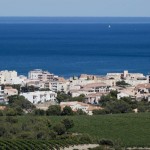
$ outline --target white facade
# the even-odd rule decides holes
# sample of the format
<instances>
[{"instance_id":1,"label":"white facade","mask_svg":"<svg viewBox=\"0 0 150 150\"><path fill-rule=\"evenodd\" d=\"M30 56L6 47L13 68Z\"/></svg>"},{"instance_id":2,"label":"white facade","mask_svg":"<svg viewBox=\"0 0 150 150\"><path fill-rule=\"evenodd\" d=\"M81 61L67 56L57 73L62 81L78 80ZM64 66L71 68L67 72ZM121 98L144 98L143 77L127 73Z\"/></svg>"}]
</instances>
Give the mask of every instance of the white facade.
<instances>
[{"instance_id":1,"label":"white facade","mask_svg":"<svg viewBox=\"0 0 150 150\"><path fill-rule=\"evenodd\" d=\"M137 79L139 80L135 79L126 79L125 82L133 86L136 86L140 84L144 84L148 83L147 79L143 78L145 79Z\"/></svg>"},{"instance_id":2,"label":"white facade","mask_svg":"<svg viewBox=\"0 0 150 150\"><path fill-rule=\"evenodd\" d=\"M48 81L52 80L54 77L55 76L47 71L43 71L40 69L36 69L34 70L29 72L28 74L28 78L34 80Z\"/></svg>"},{"instance_id":3,"label":"white facade","mask_svg":"<svg viewBox=\"0 0 150 150\"><path fill-rule=\"evenodd\" d=\"M118 100L124 97L129 97L130 95L126 93L120 92L122 93L119 93L117 94L117 98Z\"/></svg>"},{"instance_id":4,"label":"white facade","mask_svg":"<svg viewBox=\"0 0 150 150\"><path fill-rule=\"evenodd\" d=\"M17 72L16 71L12 71L4 70L6 71L1 71L0 74L0 84L12 84L12 80L16 78L17 78Z\"/></svg>"},{"instance_id":5,"label":"white facade","mask_svg":"<svg viewBox=\"0 0 150 150\"><path fill-rule=\"evenodd\" d=\"M57 94L51 91L34 91L36 92L31 92L19 94L23 96L32 103L34 104L47 102L48 101L52 101L52 102L56 101Z\"/></svg>"},{"instance_id":6,"label":"white facade","mask_svg":"<svg viewBox=\"0 0 150 150\"><path fill-rule=\"evenodd\" d=\"M27 78L28 77L22 76L17 76L17 72L15 71L10 71L4 70L6 71L0 71L0 84L18 84L25 85Z\"/></svg>"},{"instance_id":7,"label":"white facade","mask_svg":"<svg viewBox=\"0 0 150 150\"><path fill-rule=\"evenodd\" d=\"M50 84L50 90L54 92L62 91L67 93L69 90L69 82L53 81L51 81Z\"/></svg>"}]
</instances>

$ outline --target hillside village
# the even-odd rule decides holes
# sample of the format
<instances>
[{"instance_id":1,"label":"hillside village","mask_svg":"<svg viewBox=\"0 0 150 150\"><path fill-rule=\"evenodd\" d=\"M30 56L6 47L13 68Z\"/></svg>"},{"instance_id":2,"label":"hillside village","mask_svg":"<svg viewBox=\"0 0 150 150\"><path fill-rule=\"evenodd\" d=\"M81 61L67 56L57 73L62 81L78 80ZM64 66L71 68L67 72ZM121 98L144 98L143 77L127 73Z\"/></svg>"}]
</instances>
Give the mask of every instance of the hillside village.
<instances>
[{"instance_id":1,"label":"hillside village","mask_svg":"<svg viewBox=\"0 0 150 150\"><path fill-rule=\"evenodd\" d=\"M102 97L109 94L112 91L117 91L117 99L119 100L124 97L129 97L134 100L139 101L146 99L149 103L150 99L150 76L148 75L146 76L141 73L130 73L126 70L122 73L107 73L106 76L92 75L82 74L78 77L71 77L67 79L55 75L47 71L45 71L38 69L36 69L29 72L27 77L22 75L18 75L17 71L0 71L0 103L8 104L9 100L9 96L18 95L23 96L29 101L34 104L37 108L46 110L50 105L60 105L62 109L66 106L70 106L74 112L80 109L90 115L92 115L92 110L103 109L97 105L100 103ZM78 96L84 95L84 101L63 101L59 103L57 97L59 92L69 94L73 98L80 97Z\"/></svg>"}]
</instances>

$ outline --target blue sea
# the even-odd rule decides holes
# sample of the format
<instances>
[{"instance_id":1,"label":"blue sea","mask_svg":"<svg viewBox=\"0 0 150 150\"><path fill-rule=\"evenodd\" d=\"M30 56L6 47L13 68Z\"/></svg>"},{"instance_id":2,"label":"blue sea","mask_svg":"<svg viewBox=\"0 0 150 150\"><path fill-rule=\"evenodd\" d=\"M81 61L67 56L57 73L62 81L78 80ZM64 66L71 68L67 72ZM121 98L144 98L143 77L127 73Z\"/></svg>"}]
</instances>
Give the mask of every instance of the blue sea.
<instances>
[{"instance_id":1,"label":"blue sea","mask_svg":"<svg viewBox=\"0 0 150 150\"><path fill-rule=\"evenodd\" d=\"M4 19L0 19L0 70L16 70L20 74L27 75L28 71L35 69L40 69L47 70L54 74L66 77L77 75L77 76L82 73L91 74L104 75L109 72L121 72L124 70L128 70L131 72L140 72L146 74L150 73L150 23L124 22L111 22L107 21L89 22L91 21L85 22L51 22L53 21L47 22L31 22L31 19L29 22L9 21L7 17L7 23Z\"/></svg>"}]
</instances>

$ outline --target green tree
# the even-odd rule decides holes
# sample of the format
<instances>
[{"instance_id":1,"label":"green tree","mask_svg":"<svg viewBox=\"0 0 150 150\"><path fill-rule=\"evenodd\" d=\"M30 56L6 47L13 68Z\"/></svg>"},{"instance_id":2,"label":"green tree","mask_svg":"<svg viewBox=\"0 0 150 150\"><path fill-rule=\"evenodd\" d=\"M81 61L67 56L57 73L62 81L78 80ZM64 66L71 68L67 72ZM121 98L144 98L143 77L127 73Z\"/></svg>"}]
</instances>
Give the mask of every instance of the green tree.
<instances>
[{"instance_id":1,"label":"green tree","mask_svg":"<svg viewBox=\"0 0 150 150\"><path fill-rule=\"evenodd\" d=\"M18 94L20 94L21 89L21 85L19 84L10 85L13 86L11 87L18 90Z\"/></svg>"},{"instance_id":2,"label":"green tree","mask_svg":"<svg viewBox=\"0 0 150 150\"><path fill-rule=\"evenodd\" d=\"M121 81L117 81L116 84L118 86L127 86L131 85L127 83L123 80Z\"/></svg>"},{"instance_id":3,"label":"green tree","mask_svg":"<svg viewBox=\"0 0 150 150\"><path fill-rule=\"evenodd\" d=\"M111 98L112 97L118 98L117 97L118 91L117 90L114 90L110 91Z\"/></svg>"},{"instance_id":4,"label":"green tree","mask_svg":"<svg viewBox=\"0 0 150 150\"><path fill-rule=\"evenodd\" d=\"M70 101L75 101L84 102L85 100L85 96L86 95L82 94L76 97L71 97Z\"/></svg>"},{"instance_id":5,"label":"green tree","mask_svg":"<svg viewBox=\"0 0 150 150\"><path fill-rule=\"evenodd\" d=\"M86 115L88 114L81 109L78 109L75 114L80 115Z\"/></svg>"},{"instance_id":6,"label":"green tree","mask_svg":"<svg viewBox=\"0 0 150 150\"><path fill-rule=\"evenodd\" d=\"M23 96L16 95L14 96L10 96L8 97L9 101L9 105L12 107L18 107L19 106L23 109L27 110L35 108L35 107L31 102L24 98L26 97Z\"/></svg>"},{"instance_id":7,"label":"green tree","mask_svg":"<svg viewBox=\"0 0 150 150\"><path fill-rule=\"evenodd\" d=\"M74 124L73 120L66 118L61 121L61 123L65 125L65 127L67 130L73 127L74 125Z\"/></svg>"},{"instance_id":8,"label":"green tree","mask_svg":"<svg viewBox=\"0 0 150 150\"><path fill-rule=\"evenodd\" d=\"M24 113L23 109L19 106L15 106L17 107L14 107L15 111L16 111L17 115L23 115Z\"/></svg>"},{"instance_id":9,"label":"green tree","mask_svg":"<svg viewBox=\"0 0 150 150\"><path fill-rule=\"evenodd\" d=\"M110 113L125 113L132 112L131 106L127 103L123 101L119 100L118 101L107 103L106 108Z\"/></svg>"},{"instance_id":10,"label":"green tree","mask_svg":"<svg viewBox=\"0 0 150 150\"><path fill-rule=\"evenodd\" d=\"M31 85L32 86L27 86L27 85L23 87L21 87L21 92L25 93L28 92L33 92L38 90L40 89L36 87Z\"/></svg>"},{"instance_id":11,"label":"green tree","mask_svg":"<svg viewBox=\"0 0 150 150\"><path fill-rule=\"evenodd\" d=\"M68 101L72 98L71 97L70 95L63 92L57 92L57 100L59 103L62 102Z\"/></svg>"},{"instance_id":12,"label":"green tree","mask_svg":"<svg viewBox=\"0 0 150 150\"><path fill-rule=\"evenodd\" d=\"M59 123L57 124L53 127L53 129L58 135L61 135L65 133L66 131L65 125L61 123Z\"/></svg>"},{"instance_id":13,"label":"green tree","mask_svg":"<svg viewBox=\"0 0 150 150\"><path fill-rule=\"evenodd\" d=\"M45 111L41 109L35 109L34 112L35 115L44 116L45 115Z\"/></svg>"},{"instance_id":14,"label":"green tree","mask_svg":"<svg viewBox=\"0 0 150 150\"><path fill-rule=\"evenodd\" d=\"M16 116L17 114L16 110L12 108L9 108L6 110L5 111L6 116Z\"/></svg>"},{"instance_id":15,"label":"green tree","mask_svg":"<svg viewBox=\"0 0 150 150\"><path fill-rule=\"evenodd\" d=\"M104 96L106 95L102 95L100 100L99 103L101 106L105 107L107 103L113 101L117 101L117 98L112 96L110 95L112 94L107 94L109 95Z\"/></svg>"},{"instance_id":16,"label":"green tree","mask_svg":"<svg viewBox=\"0 0 150 150\"><path fill-rule=\"evenodd\" d=\"M66 106L63 108L62 115L73 115L73 112L70 106Z\"/></svg>"},{"instance_id":17,"label":"green tree","mask_svg":"<svg viewBox=\"0 0 150 150\"><path fill-rule=\"evenodd\" d=\"M46 110L46 115L60 115L61 113L61 107L58 105L52 105L50 106L49 107L47 111Z\"/></svg>"}]
</instances>

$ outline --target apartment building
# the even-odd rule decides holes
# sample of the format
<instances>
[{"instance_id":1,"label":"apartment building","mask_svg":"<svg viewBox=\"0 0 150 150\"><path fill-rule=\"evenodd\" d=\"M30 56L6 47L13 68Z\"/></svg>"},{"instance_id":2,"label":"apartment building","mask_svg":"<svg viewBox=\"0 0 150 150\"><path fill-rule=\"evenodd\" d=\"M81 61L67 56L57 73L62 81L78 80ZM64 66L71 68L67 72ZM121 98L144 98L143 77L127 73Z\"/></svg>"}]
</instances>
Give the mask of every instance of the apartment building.
<instances>
[{"instance_id":1,"label":"apartment building","mask_svg":"<svg viewBox=\"0 0 150 150\"><path fill-rule=\"evenodd\" d=\"M24 96L24 97L32 103L35 104L47 102L49 101L54 102L56 101L57 94L55 92L49 91L37 91L33 92L21 93L20 95Z\"/></svg>"},{"instance_id":2,"label":"apartment building","mask_svg":"<svg viewBox=\"0 0 150 150\"><path fill-rule=\"evenodd\" d=\"M44 71L40 69L36 69L34 70L29 72L28 74L28 78L32 80L37 80L46 81L50 81L54 79L54 74L49 73L48 71Z\"/></svg>"},{"instance_id":3,"label":"apartment building","mask_svg":"<svg viewBox=\"0 0 150 150\"><path fill-rule=\"evenodd\" d=\"M15 71L10 71L6 70L4 71L0 71L0 84L12 84L12 79L13 81L16 77L17 79L17 72Z\"/></svg>"},{"instance_id":4,"label":"apartment building","mask_svg":"<svg viewBox=\"0 0 150 150\"><path fill-rule=\"evenodd\" d=\"M25 85L26 83L27 77L23 76L24 75L18 76L16 71L10 71L6 70L4 71L0 71L0 84L18 84Z\"/></svg>"}]
</instances>

